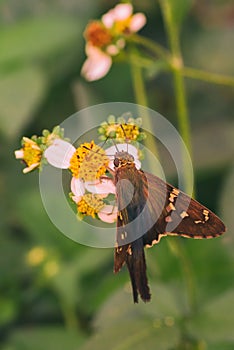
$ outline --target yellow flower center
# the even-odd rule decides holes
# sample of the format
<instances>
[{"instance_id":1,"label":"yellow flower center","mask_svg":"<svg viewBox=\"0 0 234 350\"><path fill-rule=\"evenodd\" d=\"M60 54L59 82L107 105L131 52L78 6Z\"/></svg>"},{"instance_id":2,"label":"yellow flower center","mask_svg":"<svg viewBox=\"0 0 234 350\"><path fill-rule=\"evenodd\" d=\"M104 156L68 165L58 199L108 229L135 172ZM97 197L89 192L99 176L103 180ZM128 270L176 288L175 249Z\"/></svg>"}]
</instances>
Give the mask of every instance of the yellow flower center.
<instances>
[{"instance_id":1,"label":"yellow flower center","mask_svg":"<svg viewBox=\"0 0 234 350\"><path fill-rule=\"evenodd\" d=\"M116 138L119 139L136 140L138 135L140 134L139 130L138 126L137 126L133 124L122 124L118 126L116 130Z\"/></svg>"},{"instance_id":2,"label":"yellow flower center","mask_svg":"<svg viewBox=\"0 0 234 350\"><path fill-rule=\"evenodd\" d=\"M129 17L123 20L116 21L114 24L113 30L115 34L116 35L125 34L129 34L130 32L130 30L129 29L132 17L132 16Z\"/></svg>"},{"instance_id":3,"label":"yellow flower center","mask_svg":"<svg viewBox=\"0 0 234 350\"><path fill-rule=\"evenodd\" d=\"M92 194L88 193L90 194L85 194L82 198L77 204L78 212L84 215L90 216L94 218L95 218L95 215L103 208L104 204L103 199L102 201L102 196L97 194Z\"/></svg>"},{"instance_id":4,"label":"yellow flower center","mask_svg":"<svg viewBox=\"0 0 234 350\"><path fill-rule=\"evenodd\" d=\"M107 28L104 27L101 23L97 21L92 21L87 27L84 34L87 41L88 42L89 42L94 46L101 48L111 43L112 39L112 35L110 33Z\"/></svg>"},{"instance_id":5,"label":"yellow flower center","mask_svg":"<svg viewBox=\"0 0 234 350\"><path fill-rule=\"evenodd\" d=\"M42 155L42 152L37 144L33 141L28 139L24 144L23 147L24 154L23 159L27 165L28 166L30 166L34 164L40 163Z\"/></svg>"},{"instance_id":6,"label":"yellow flower center","mask_svg":"<svg viewBox=\"0 0 234 350\"><path fill-rule=\"evenodd\" d=\"M91 143L85 143L78 147L72 157L70 161L70 169L74 177L77 177L86 181L93 181L103 175L106 171L107 167L109 163L109 159L106 155L104 150L100 146L95 145L94 141L91 141Z\"/></svg>"}]
</instances>

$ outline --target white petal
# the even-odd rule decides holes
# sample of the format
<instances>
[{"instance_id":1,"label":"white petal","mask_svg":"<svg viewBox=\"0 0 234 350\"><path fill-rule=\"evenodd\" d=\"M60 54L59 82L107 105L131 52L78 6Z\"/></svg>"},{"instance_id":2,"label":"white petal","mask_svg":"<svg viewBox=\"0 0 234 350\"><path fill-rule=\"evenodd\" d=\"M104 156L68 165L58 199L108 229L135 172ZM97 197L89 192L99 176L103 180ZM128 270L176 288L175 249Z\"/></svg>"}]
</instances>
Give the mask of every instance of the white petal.
<instances>
[{"instance_id":1,"label":"white petal","mask_svg":"<svg viewBox=\"0 0 234 350\"><path fill-rule=\"evenodd\" d=\"M133 12L133 8L131 4L130 3L126 3L124 4L119 4L115 6L114 11L115 21L120 21L126 19L131 16L132 12Z\"/></svg>"},{"instance_id":2,"label":"white petal","mask_svg":"<svg viewBox=\"0 0 234 350\"><path fill-rule=\"evenodd\" d=\"M83 181L81 181L81 180L74 177L72 177L71 184L71 190L75 197L79 198L80 197L84 195L85 191L85 187ZM73 199L75 202L77 201Z\"/></svg>"},{"instance_id":3,"label":"white petal","mask_svg":"<svg viewBox=\"0 0 234 350\"><path fill-rule=\"evenodd\" d=\"M133 14L129 28L131 32L136 32L140 30L146 23L146 16L142 13L138 13L134 15Z\"/></svg>"},{"instance_id":4,"label":"white petal","mask_svg":"<svg viewBox=\"0 0 234 350\"><path fill-rule=\"evenodd\" d=\"M21 148L21 150L16 150L15 153L15 158L18 159L23 159L24 155L24 152Z\"/></svg>"},{"instance_id":5,"label":"white petal","mask_svg":"<svg viewBox=\"0 0 234 350\"><path fill-rule=\"evenodd\" d=\"M74 146L72 146L69 142L59 139L55 139L52 145L47 148L44 153L46 159L47 159L48 163L55 167L62 169L67 169L70 165L70 160L72 156L76 150Z\"/></svg>"},{"instance_id":6,"label":"white petal","mask_svg":"<svg viewBox=\"0 0 234 350\"><path fill-rule=\"evenodd\" d=\"M98 214L98 217L103 221L108 223L112 223L116 221L117 219L118 208L115 205L114 207L111 205L105 205Z\"/></svg>"},{"instance_id":7,"label":"white petal","mask_svg":"<svg viewBox=\"0 0 234 350\"><path fill-rule=\"evenodd\" d=\"M38 167L40 163L35 163L31 165L30 166L23 169L23 173L25 174L28 173Z\"/></svg>"},{"instance_id":8,"label":"white petal","mask_svg":"<svg viewBox=\"0 0 234 350\"><path fill-rule=\"evenodd\" d=\"M90 48L90 45L87 50L90 54L89 53L88 57L84 63L81 70L81 74L89 81L94 81L99 79L103 77L107 74L110 69L112 64L112 60L110 56L107 54L96 48Z\"/></svg>"},{"instance_id":9,"label":"white petal","mask_svg":"<svg viewBox=\"0 0 234 350\"><path fill-rule=\"evenodd\" d=\"M114 182L110 179L102 179L100 182L100 180L85 182L85 186L88 191L92 193L101 194L107 194L111 193L114 194L116 193L115 186L113 183Z\"/></svg>"}]
</instances>

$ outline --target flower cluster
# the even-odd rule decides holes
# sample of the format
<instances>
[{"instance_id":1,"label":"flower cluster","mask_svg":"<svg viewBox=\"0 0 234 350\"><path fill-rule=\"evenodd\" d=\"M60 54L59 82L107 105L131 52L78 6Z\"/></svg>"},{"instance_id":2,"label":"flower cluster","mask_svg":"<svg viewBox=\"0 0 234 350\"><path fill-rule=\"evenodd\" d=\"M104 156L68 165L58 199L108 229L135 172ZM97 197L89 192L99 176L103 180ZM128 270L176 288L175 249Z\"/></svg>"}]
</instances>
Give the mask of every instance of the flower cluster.
<instances>
[{"instance_id":1,"label":"flower cluster","mask_svg":"<svg viewBox=\"0 0 234 350\"><path fill-rule=\"evenodd\" d=\"M124 4L119 4L102 16L101 20L91 21L87 26L84 33L84 36L86 40L86 47L85 47L87 58L82 67L81 74L89 81L97 80L105 76L111 67L112 63L112 57L117 56L126 45L126 40L129 39L130 35L140 30L146 24L146 16L142 13L133 14L133 9L131 3L126 3Z\"/></svg>"},{"instance_id":2,"label":"flower cluster","mask_svg":"<svg viewBox=\"0 0 234 350\"><path fill-rule=\"evenodd\" d=\"M85 216L90 216L109 223L116 221L117 215L117 209L114 198L116 193L112 175L114 168L113 160L116 152L128 151L134 158L135 165L139 170L141 166L139 159L139 150L135 147L134 142L141 140L145 137L144 133L140 130L141 118L134 119L129 117L127 121L123 117L117 119L113 116L110 116L107 121L102 123L98 131L101 138L110 138L113 145L104 150L100 145L98 145L93 141L80 144L76 149L68 140L64 139L63 130L59 127L55 127L51 133L47 130L43 131L42 136L34 136L30 139L24 136L22 140L22 148L14 153L17 159L22 159L26 166L23 171L25 173L29 172L37 168L42 169L42 165L48 163L57 168L69 170L72 176L70 197L76 205L78 218L82 219ZM128 143L123 143L125 139Z\"/></svg>"}]
</instances>

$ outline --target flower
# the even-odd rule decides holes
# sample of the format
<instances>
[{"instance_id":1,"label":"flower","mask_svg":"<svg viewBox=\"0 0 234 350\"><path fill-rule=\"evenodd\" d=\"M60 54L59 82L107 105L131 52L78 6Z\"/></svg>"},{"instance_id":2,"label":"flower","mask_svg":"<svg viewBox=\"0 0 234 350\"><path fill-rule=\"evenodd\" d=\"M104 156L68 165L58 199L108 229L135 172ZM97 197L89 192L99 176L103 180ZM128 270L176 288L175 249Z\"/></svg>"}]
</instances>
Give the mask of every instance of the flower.
<instances>
[{"instance_id":1,"label":"flower","mask_svg":"<svg viewBox=\"0 0 234 350\"><path fill-rule=\"evenodd\" d=\"M27 173L37 168L42 168L43 163L45 163L45 156L44 156L46 149L50 146L56 147L57 143L61 143L66 142L62 140L64 135L64 130L59 126L55 126L51 132L45 129L42 133L42 136L38 136L34 135L31 139L26 137L22 137L22 148L15 151L15 155L16 159L22 159L27 166L22 172ZM51 162L53 163L53 159Z\"/></svg>"},{"instance_id":2,"label":"flower","mask_svg":"<svg viewBox=\"0 0 234 350\"><path fill-rule=\"evenodd\" d=\"M41 264L45 259L47 255L47 251L42 247L41 246L37 246L33 248L27 253L26 259L27 263L32 266L37 266Z\"/></svg>"},{"instance_id":3,"label":"flower","mask_svg":"<svg viewBox=\"0 0 234 350\"><path fill-rule=\"evenodd\" d=\"M111 193L115 193L115 187L111 179L97 180L94 182L85 182L82 180L73 177L71 181L71 189L72 193L71 197L73 201L77 204L77 209L79 216L90 216L94 218L98 217L100 219L105 222L111 223L116 221L117 215L117 207L112 205L108 205L102 200L105 198ZM85 193L87 189L90 193Z\"/></svg>"},{"instance_id":4,"label":"flower","mask_svg":"<svg viewBox=\"0 0 234 350\"><path fill-rule=\"evenodd\" d=\"M79 178L85 181L92 181L99 178L105 173L109 162L108 158L105 154L104 150L92 141L89 143L84 143L80 145L77 149L67 141L56 139L51 146L48 147L45 152L45 157L50 164L58 168L65 169L69 168L72 173L73 177Z\"/></svg>"},{"instance_id":5,"label":"flower","mask_svg":"<svg viewBox=\"0 0 234 350\"><path fill-rule=\"evenodd\" d=\"M39 167L41 163L42 154L42 150L41 149L35 141L26 137L23 137L22 142L22 148L19 150L15 150L15 155L16 159L22 159L27 166L27 167L23 169L23 173L27 173Z\"/></svg>"},{"instance_id":6,"label":"flower","mask_svg":"<svg viewBox=\"0 0 234 350\"><path fill-rule=\"evenodd\" d=\"M128 141L139 141L144 140L146 136L144 132L140 129L142 123L142 119L140 118L135 119L131 118L131 117L126 120L124 117L117 118L117 121L115 117L115 116L110 115L107 120L107 121L103 122L98 130L99 134L101 134L102 135L98 138L101 140L112 139L114 139L119 142Z\"/></svg>"},{"instance_id":7,"label":"flower","mask_svg":"<svg viewBox=\"0 0 234 350\"><path fill-rule=\"evenodd\" d=\"M100 147L94 143L94 140L89 143L83 143L78 147L73 155L70 160L70 165L69 167L74 177L78 177L87 181L92 181L101 177L106 171L109 161L108 157L106 155L104 150Z\"/></svg>"},{"instance_id":8,"label":"flower","mask_svg":"<svg viewBox=\"0 0 234 350\"><path fill-rule=\"evenodd\" d=\"M93 21L88 24L85 30L84 35L86 42L86 47L85 49L87 58L82 67L81 74L89 81L97 80L105 76L111 68L112 62L112 57L117 55L125 46L126 42L125 38L131 34L136 32L144 26L146 22L146 16L142 13L132 14L133 8L131 4L127 3L125 4L119 4L102 16L101 21Z\"/></svg>"},{"instance_id":9,"label":"flower","mask_svg":"<svg viewBox=\"0 0 234 350\"><path fill-rule=\"evenodd\" d=\"M144 14L142 13L137 13L133 15L132 12L133 12L133 8L131 4L130 3L126 3L124 4L119 4L102 16L102 21L106 27L107 28L112 29L112 31L118 35L123 34L128 34L133 33L138 31L144 26L146 22L146 18Z\"/></svg>"}]
</instances>

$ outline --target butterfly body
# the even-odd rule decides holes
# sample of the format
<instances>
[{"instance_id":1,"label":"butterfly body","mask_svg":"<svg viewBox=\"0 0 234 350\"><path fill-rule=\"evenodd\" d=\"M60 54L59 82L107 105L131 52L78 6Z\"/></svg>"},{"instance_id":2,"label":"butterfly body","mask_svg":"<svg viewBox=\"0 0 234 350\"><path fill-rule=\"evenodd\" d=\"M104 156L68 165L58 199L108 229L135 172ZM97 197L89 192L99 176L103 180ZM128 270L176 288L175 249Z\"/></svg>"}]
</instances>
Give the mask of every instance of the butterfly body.
<instances>
[{"instance_id":1,"label":"butterfly body","mask_svg":"<svg viewBox=\"0 0 234 350\"><path fill-rule=\"evenodd\" d=\"M208 209L181 191L166 183L156 176L137 169L134 162L134 158L127 152L117 152L114 161L115 170L114 175L114 181L116 188L116 193L118 210L117 225L117 231L114 266L114 272L118 272L125 263L129 271L133 292L133 298L134 302L138 302L138 292L143 301L150 301L150 292L146 272L146 265L144 251L144 246L149 247L159 242L161 237L167 235L176 235L194 238L212 238L220 235L225 231L225 227L221 220L213 213Z\"/></svg>"}]
</instances>

